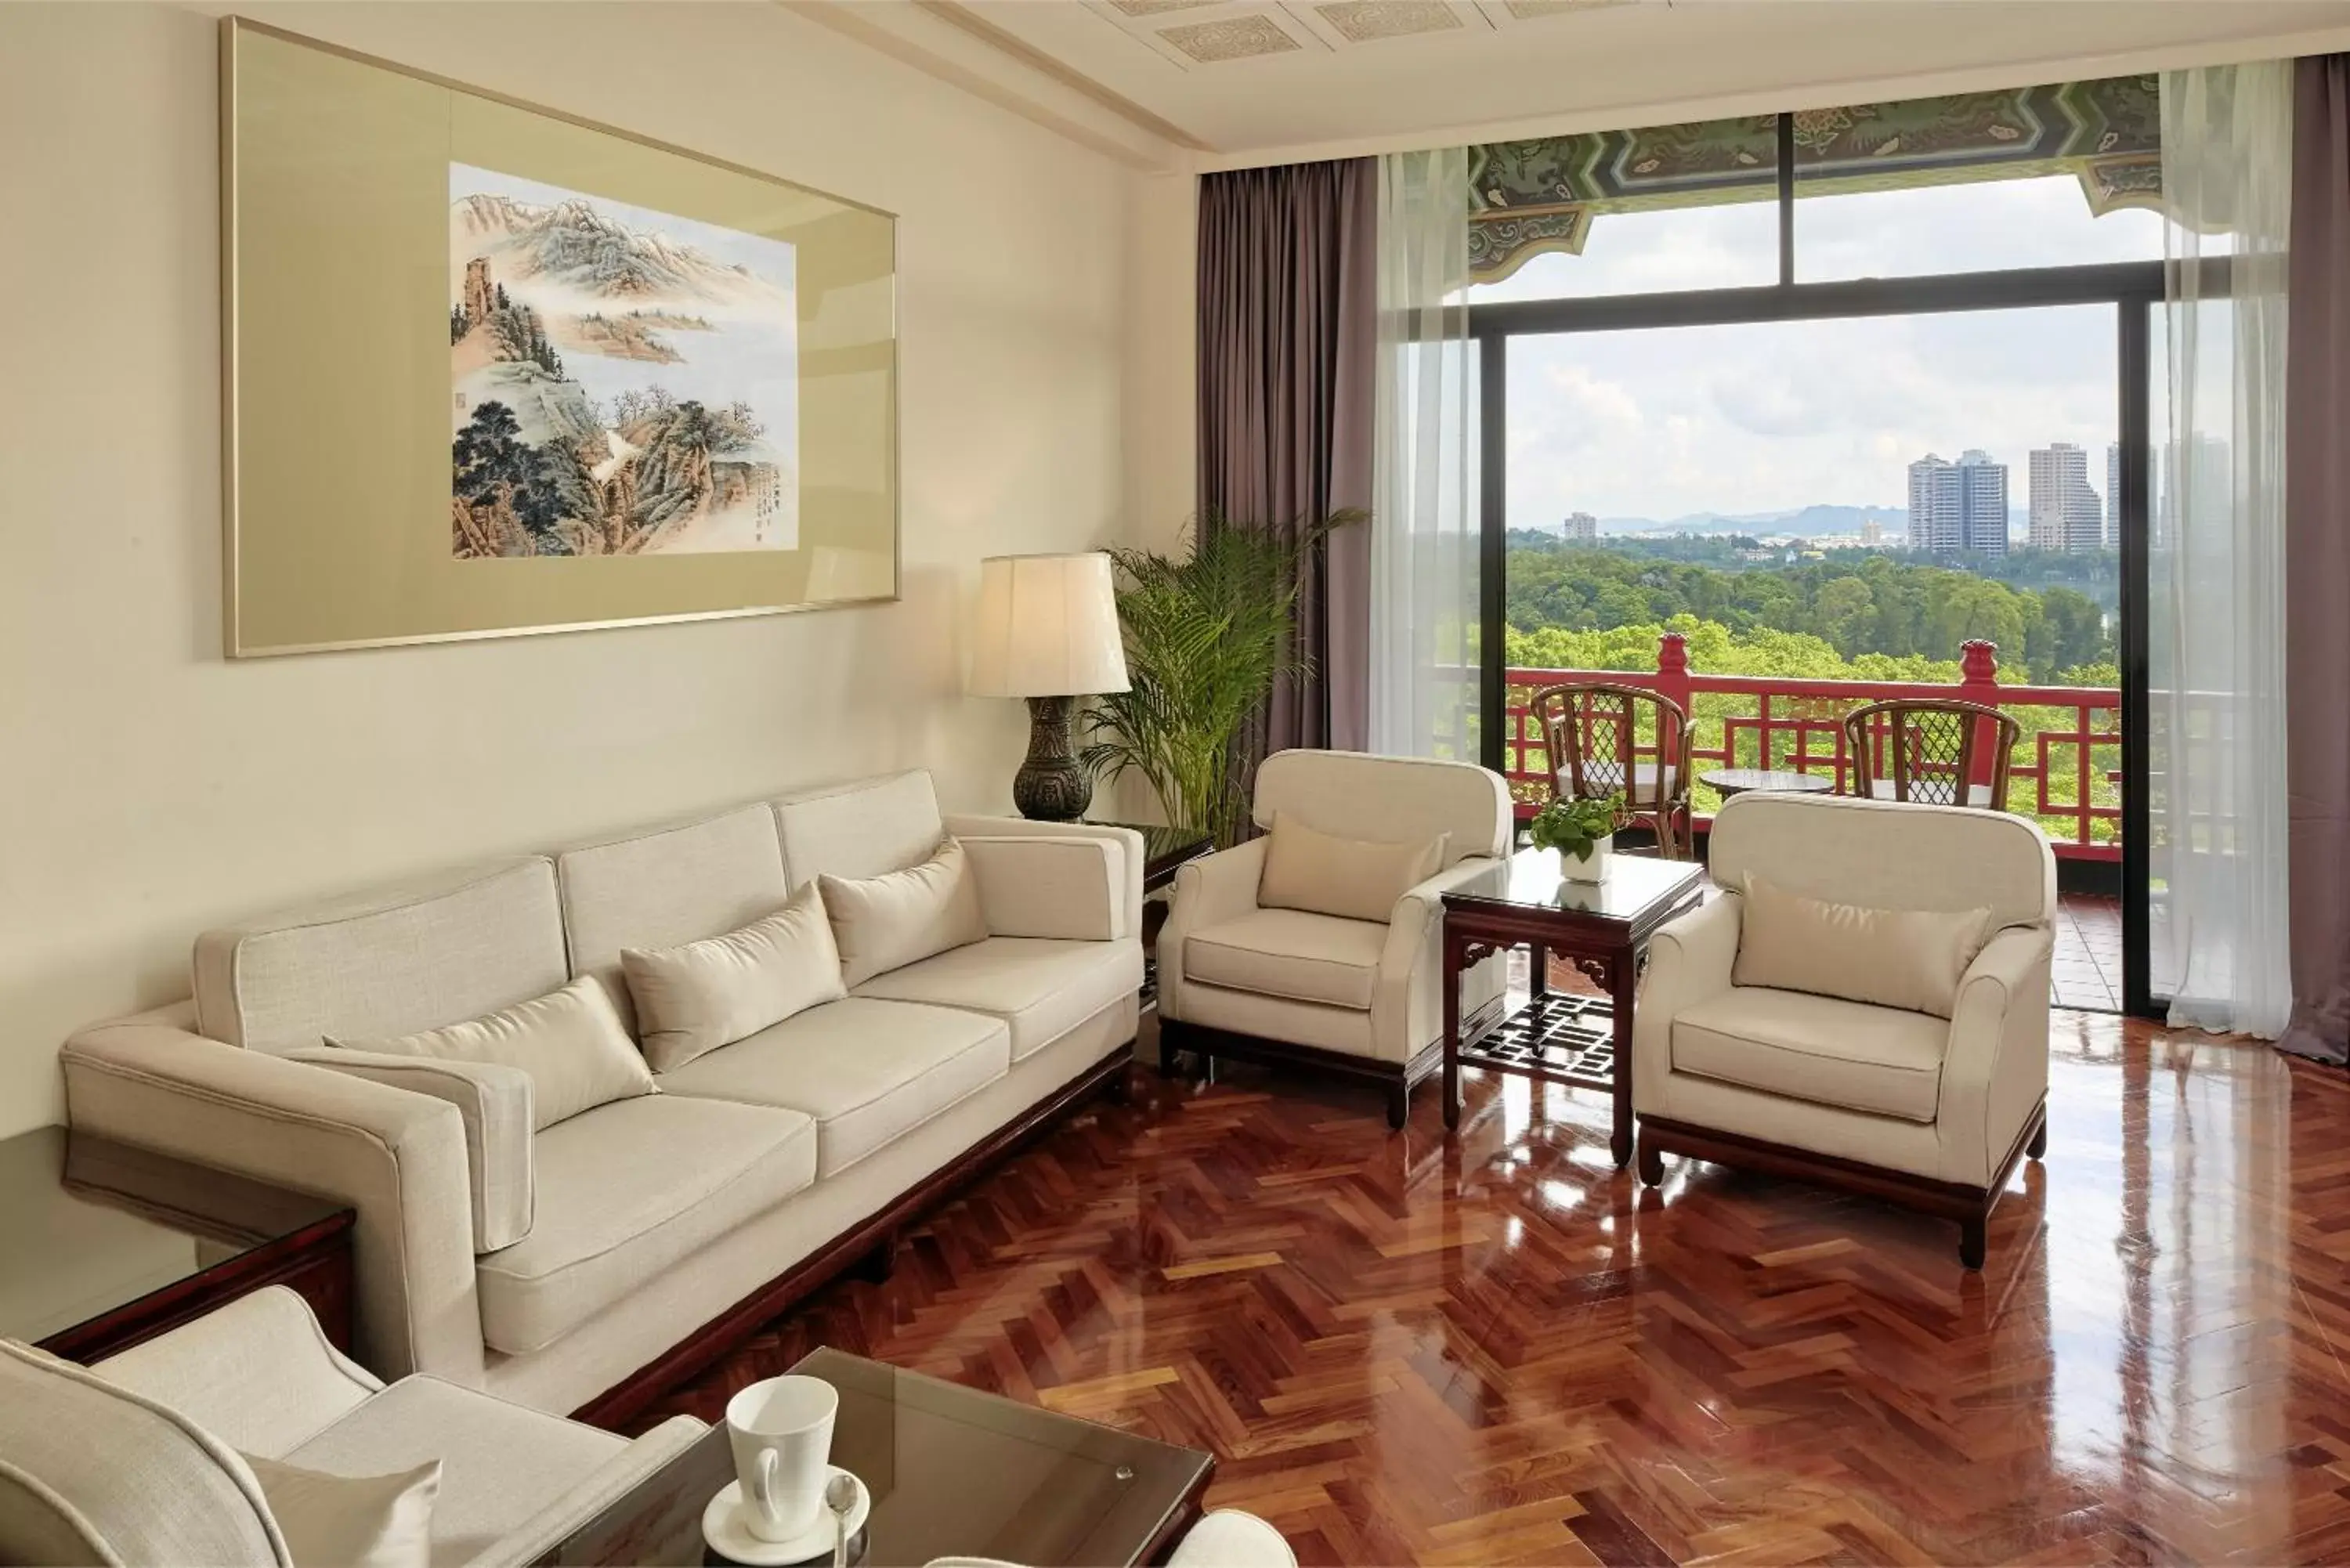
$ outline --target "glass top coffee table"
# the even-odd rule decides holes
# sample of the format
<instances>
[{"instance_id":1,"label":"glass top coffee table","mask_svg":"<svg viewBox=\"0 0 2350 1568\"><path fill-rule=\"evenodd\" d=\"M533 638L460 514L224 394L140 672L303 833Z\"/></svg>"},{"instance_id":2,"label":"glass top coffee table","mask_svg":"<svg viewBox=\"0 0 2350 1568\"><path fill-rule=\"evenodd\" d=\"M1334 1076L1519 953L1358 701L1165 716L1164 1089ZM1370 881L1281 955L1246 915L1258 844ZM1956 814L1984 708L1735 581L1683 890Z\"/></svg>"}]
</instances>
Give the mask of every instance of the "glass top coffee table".
<instances>
[{"instance_id":1,"label":"glass top coffee table","mask_svg":"<svg viewBox=\"0 0 2350 1568\"><path fill-rule=\"evenodd\" d=\"M830 1459L861 1479L874 1498L869 1519L852 1545L851 1561L877 1568L914 1568L941 1555L980 1556L1040 1568L1062 1564L1132 1564L1150 1561L1192 1521L1214 1468L1213 1457L824 1347L789 1369L831 1382L841 1396ZM727 1432L722 1421L654 1476L569 1537L545 1561L562 1563L695 1563L724 1561L709 1554L699 1527L704 1507L734 1476Z\"/></svg>"},{"instance_id":2,"label":"glass top coffee table","mask_svg":"<svg viewBox=\"0 0 2350 1568\"><path fill-rule=\"evenodd\" d=\"M1699 863L1612 854L1604 880L1587 883L1565 877L1557 851L1527 849L1444 892L1443 1085L1445 1123L1458 1126L1462 1065L1607 1092L1612 1100L1611 1156L1620 1169L1632 1154L1630 1036L1637 981L1649 940L1659 927L1700 904L1703 891L1703 868ZM1522 1009L1497 1019L1461 1019L1460 974L1495 953L1518 945L1531 949L1531 995ZM1551 994L1545 959L1554 952L1569 959L1605 995Z\"/></svg>"}]
</instances>

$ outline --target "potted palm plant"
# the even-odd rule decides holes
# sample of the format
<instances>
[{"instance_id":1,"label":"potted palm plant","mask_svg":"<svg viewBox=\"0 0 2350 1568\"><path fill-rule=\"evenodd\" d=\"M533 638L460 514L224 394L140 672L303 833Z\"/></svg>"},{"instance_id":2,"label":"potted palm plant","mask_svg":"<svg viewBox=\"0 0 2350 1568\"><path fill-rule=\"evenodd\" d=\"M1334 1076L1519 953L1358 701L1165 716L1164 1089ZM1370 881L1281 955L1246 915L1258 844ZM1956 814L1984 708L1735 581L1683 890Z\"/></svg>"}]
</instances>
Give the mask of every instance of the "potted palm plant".
<instances>
[{"instance_id":1,"label":"potted palm plant","mask_svg":"<svg viewBox=\"0 0 2350 1568\"><path fill-rule=\"evenodd\" d=\"M1529 839L1536 848L1557 851L1562 876L1570 881L1600 882L1607 877L1614 832L1622 821L1625 798L1620 792L1605 797L1554 798L1529 823Z\"/></svg>"},{"instance_id":2,"label":"potted palm plant","mask_svg":"<svg viewBox=\"0 0 2350 1568\"><path fill-rule=\"evenodd\" d=\"M1118 605L1131 689L1100 698L1085 719L1091 740L1079 760L1102 778L1138 771L1157 793L1170 826L1210 836L1219 846L1231 846L1245 832L1249 808L1245 778L1232 742L1277 680L1311 669L1291 636L1306 559L1332 531L1366 519L1360 509L1344 509L1285 532L1210 521L1189 531L1188 548L1177 556L1136 548L1109 551L1118 573Z\"/></svg>"}]
</instances>

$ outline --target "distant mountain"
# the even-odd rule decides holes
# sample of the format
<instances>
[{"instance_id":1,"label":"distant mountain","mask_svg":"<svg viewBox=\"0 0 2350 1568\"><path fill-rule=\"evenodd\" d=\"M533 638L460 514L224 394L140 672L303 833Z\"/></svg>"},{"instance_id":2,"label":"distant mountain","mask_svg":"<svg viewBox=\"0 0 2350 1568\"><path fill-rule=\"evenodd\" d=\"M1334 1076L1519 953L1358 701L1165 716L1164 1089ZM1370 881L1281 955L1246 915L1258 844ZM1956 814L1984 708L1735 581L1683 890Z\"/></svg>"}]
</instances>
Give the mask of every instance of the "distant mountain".
<instances>
[{"instance_id":1,"label":"distant mountain","mask_svg":"<svg viewBox=\"0 0 2350 1568\"><path fill-rule=\"evenodd\" d=\"M771 286L746 268L717 261L689 245L677 244L654 232L640 232L599 213L588 202L574 199L549 206L516 201L507 196L475 193L455 202L452 221L463 234L489 241L484 253L497 257L500 270L518 279L539 279L596 297L629 302L680 301L730 302L770 292Z\"/></svg>"},{"instance_id":2,"label":"distant mountain","mask_svg":"<svg viewBox=\"0 0 2350 1568\"><path fill-rule=\"evenodd\" d=\"M1611 535L1783 535L1805 537L1859 536L1865 523L1874 520L1890 531L1907 529L1907 506L1860 506L1818 504L1791 510L1735 514L1709 512L1688 514L1665 521L1636 516L1607 517L1598 520L1599 533ZM1542 524L1543 532L1563 532L1563 524Z\"/></svg>"}]
</instances>

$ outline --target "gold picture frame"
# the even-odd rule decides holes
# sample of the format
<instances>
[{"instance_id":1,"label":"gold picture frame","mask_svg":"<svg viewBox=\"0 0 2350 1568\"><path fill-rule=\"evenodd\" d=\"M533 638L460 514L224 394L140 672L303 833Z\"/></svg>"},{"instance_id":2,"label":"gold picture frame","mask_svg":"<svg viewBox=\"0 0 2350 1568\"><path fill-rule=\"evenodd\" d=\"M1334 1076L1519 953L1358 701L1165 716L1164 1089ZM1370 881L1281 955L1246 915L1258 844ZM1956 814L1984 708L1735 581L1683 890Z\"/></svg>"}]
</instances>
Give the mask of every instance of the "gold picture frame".
<instances>
[{"instance_id":1,"label":"gold picture frame","mask_svg":"<svg viewBox=\"0 0 2350 1568\"><path fill-rule=\"evenodd\" d=\"M224 645L231 659L606 628L894 601L901 582L895 214L724 161L230 16L221 21Z\"/></svg>"}]
</instances>

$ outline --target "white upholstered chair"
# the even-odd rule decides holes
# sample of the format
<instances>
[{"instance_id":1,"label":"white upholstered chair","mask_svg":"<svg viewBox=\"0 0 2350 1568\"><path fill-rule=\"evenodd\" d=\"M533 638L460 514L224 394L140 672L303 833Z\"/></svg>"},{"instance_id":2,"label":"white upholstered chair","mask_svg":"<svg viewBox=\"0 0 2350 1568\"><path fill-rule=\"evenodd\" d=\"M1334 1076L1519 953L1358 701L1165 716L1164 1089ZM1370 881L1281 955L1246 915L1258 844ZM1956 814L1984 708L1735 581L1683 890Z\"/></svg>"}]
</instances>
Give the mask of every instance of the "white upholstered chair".
<instances>
[{"instance_id":1,"label":"white upholstered chair","mask_svg":"<svg viewBox=\"0 0 2350 1568\"><path fill-rule=\"evenodd\" d=\"M292 1552L244 1455L336 1475L383 1476L440 1459L442 1468L429 1529L434 1566L530 1563L695 1441L706 1428L697 1419L676 1416L633 1441L421 1374L386 1386L334 1351L299 1296L273 1285L85 1370L14 1345L0 1345L0 1563L287 1564Z\"/></svg>"},{"instance_id":2,"label":"white upholstered chair","mask_svg":"<svg viewBox=\"0 0 2350 1568\"><path fill-rule=\"evenodd\" d=\"M1308 1066L1377 1084L1388 1094L1390 1126L1403 1126L1410 1087L1440 1067L1442 893L1509 854L1515 823L1506 784L1498 774L1469 763L1295 749L1275 753L1260 765L1252 805L1254 823L1268 830L1284 815L1319 835L1371 846L1444 840L1435 872L1400 894L1382 920L1351 919L1258 902L1270 840L1261 837L1191 862L1180 870L1159 946L1161 1066L1171 1073L1180 1052ZM1506 961L1497 955L1461 976L1461 1007L1471 1016L1501 997Z\"/></svg>"},{"instance_id":3,"label":"white upholstered chair","mask_svg":"<svg viewBox=\"0 0 2350 1568\"><path fill-rule=\"evenodd\" d=\"M2055 862L2044 834L2030 820L1991 811L1831 797L1745 794L1725 804L1713 823L1708 860L1721 895L1657 933L1634 1025L1633 1088L1641 1179L1657 1186L1668 1152L1825 1182L1959 1220L1964 1265L1981 1266L1988 1215L2018 1163L2044 1154ZM1877 909L1963 914L1988 909L1987 939L1962 970L1963 947L1946 971L1958 976L1948 1016L1754 983L1740 971L1749 877L1801 898Z\"/></svg>"}]
</instances>

